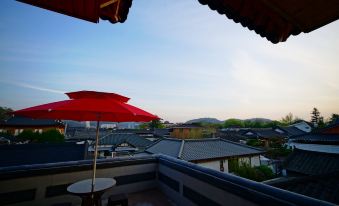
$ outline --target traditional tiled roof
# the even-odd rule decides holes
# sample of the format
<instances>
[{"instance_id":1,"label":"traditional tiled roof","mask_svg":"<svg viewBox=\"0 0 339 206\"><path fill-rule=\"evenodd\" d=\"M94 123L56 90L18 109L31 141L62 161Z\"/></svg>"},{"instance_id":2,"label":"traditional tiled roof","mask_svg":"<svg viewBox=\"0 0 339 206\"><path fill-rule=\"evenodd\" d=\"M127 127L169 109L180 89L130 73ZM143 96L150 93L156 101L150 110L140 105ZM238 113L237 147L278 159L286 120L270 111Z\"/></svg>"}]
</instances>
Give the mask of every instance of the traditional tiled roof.
<instances>
[{"instance_id":1,"label":"traditional tiled roof","mask_svg":"<svg viewBox=\"0 0 339 206\"><path fill-rule=\"evenodd\" d=\"M9 166L26 165L47 163L62 162L80 160L84 160L86 156L87 152L87 147L85 144L65 143L54 144L48 143L40 144L23 144L1 145L0 148L0 167Z\"/></svg>"},{"instance_id":2,"label":"traditional tiled roof","mask_svg":"<svg viewBox=\"0 0 339 206\"><path fill-rule=\"evenodd\" d=\"M71 127L70 127L66 129L66 139L81 140L94 140L96 137L96 129L92 128ZM99 132L99 138L107 135L111 133L111 131L106 129L100 129Z\"/></svg>"},{"instance_id":3,"label":"traditional tiled roof","mask_svg":"<svg viewBox=\"0 0 339 206\"><path fill-rule=\"evenodd\" d=\"M159 153L177 158L179 154L182 141L177 139L168 138L164 138L164 139L157 141L157 142L146 149L147 152L155 154Z\"/></svg>"},{"instance_id":4,"label":"traditional tiled roof","mask_svg":"<svg viewBox=\"0 0 339 206\"><path fill-rule=\"evenodd\" d=\"M284 163L284 167L288 172L292 172L307 175L316 175L325 174L333 172L339 171L339 154L327 153L295 149L287 158Z\"/></svg>"},{"instance_id":5,"label":"traditional tiled roof","mask_svg":"<svg viewBox=\"0 0 339 206\"><path fill-rule=\"evenodd\" d=\"M264 153L264 151L256 148L217 138L201 139L192 139L182 140L165 138L165 139L159 141L145 150L151 153L159 153L164 154L182 159L188 161L194 161L212 159L218 159L230 157L241 156L249 156L256 155Z\"/></svg>"},{"instance_id":6,"label":"traditional tiled roof","mask_svg":"<svg viewBox=\"0 0 339 206\"><path fill-rule=\"evenodd\" d=\"M114 148L123 143L126 143L134 147L138 148L142 148L146 147L151 144L152 144L152 141L148 140L143 137L141 137L138 135L131 133L113 133L102 137L99 141L99 145L112 145L113 149Z\"/></svg>"},{"instance_id":7,"label":"traditional tiled roof","mask_svg":"<svg viewBox=\"0 0 339 206\"><path fill-rule=\"evenodd\" d=\"M23 117L18 116L14 116L3 122L2 123L0 126L12 127L19 126L28 126L26 127L33 126L62 126L64 125L61 121L48 119L35 119Z\"/></svg>"},{"instance_id":8,"label":"traditional tiled roof","mask_svg":"<svg viewBox=\"0 0 339 206\"><path fill-rule=\"evenodd\" d=\"M300 194L326 201L337 204L339 204L339 171L334 173L327 174L321 175L317 175L297 177L289 178L283 178L273 182L268 182L269 185Z\"/></svg>"},{"instance_id":9,"label":"traditional tiled roof","mask_svg":"<svg viewBox=\"0 0 339 206\"><path fill-rule=\"evenodd\" d=\"M286 126L284 127L280 126L276 127L278 128L285 132L290 137L298 135L302 135L307 133L293 126Z\"/></svg>"},{"instance_id":10,"label":"traditional tiled roof","mask_svg":"<svg viewBox=\"0 0 339 206\"><path fill-rule=\"evenodd\" d=\"M220 137L220 138L234 142L239 142L241 140L246 140L247 138L246 136L242 135L241 135L239 131L219 131L216 135L216 137Z\"/></svg>"},{"instance_id":11,"label":"traditional tiled roof","mask_svg":"<svg viewBox=\"0 0 339 206\"><path fill-rule=\"evenodd\" d=\"M166 129L154 129L154 135L158 137L160 137L169 136L170 134L170 129L164 128Z\"/></svg>"},{"instance_id":12,"label":"traditional tiled roof","mask_svg":"<svg viewBox=\"0 0 339 206\"><path fill-rule=\"evenodd\" d=\"M275 137L284 138L288 136L286 134L282 134L278 132L277 132L271 128L253 128L255 129L250 129L245 132L244 135L249 136L254 136L260 138L277 138ZM252 135L246 135L247 132L251 132L254 134Z\"/></svg>"},{"instance_id":13,"label":"traditional tiled roof","mask_svg":"<svg viewBox=\"0 0 339 206\"><path fill-rule=\"evenodd\" d=\"M292 137L291 140L291 141L295 142L306 143L328 143L330 144L335 143L339 143L339 134L327 134L313 133L309 133L311 134L306 134Z\"/></svg>"},{"instance_id":14,"label":"traditional tiled roof","mask_svg":"<svg viewBox=\"0 0 339 206\"><path fill-rule=\"evenodd\" d=\"M335 0L319 1L321 0L313 1L301 0L297 1L291 0L274 0L264 1L242 0L199 0L200 4L207 5L213 10L215 10L220 14L225 15L230 19L237 23L241 23L242 26L246 27L250 30L254 30L259 35L266 38L273 43L284 42L291 35L297 35L302 32L309 32L338 19L339 17L339 2Z\"/></svg>"}]
</instances>

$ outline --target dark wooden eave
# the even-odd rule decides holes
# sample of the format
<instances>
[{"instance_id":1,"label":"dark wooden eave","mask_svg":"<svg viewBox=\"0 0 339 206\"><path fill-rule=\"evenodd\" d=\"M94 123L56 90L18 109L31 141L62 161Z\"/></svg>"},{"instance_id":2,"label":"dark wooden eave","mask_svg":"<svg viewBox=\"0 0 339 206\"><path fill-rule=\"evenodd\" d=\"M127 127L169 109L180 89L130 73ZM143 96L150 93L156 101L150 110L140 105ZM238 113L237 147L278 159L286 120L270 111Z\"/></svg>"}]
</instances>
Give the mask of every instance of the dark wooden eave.
<instances>
[{"instance_id":1,"label":"dark wooden eave","mask_svg":"<svg viewBox=\"0 0 339 206\"><path fill-rule=\"evenodd\" d=\"M241 23L242 25L250 30L254 30L259 35L266 38L273 43L284 42L291 35L297 35L303 32L308 33L338 19L339 17L339 0L198 0L201 4L209 6L212 10L216 10L220 14L225 15L230 19L237 23Z\"/></svg>"},{"instance_id":2,"label":"dark wooden eave","mask_svg":"<svg viewBox=\"0 0 339 206\"><path fill-rule=\"evenodd\" d=\"M112 23L123 23L127 18L129 10L132 4L132 0L17 0L17 1L25 3L45 9L63 14L95 23L99 23L99 18L110 21Z\"/></svg>"}]
</instances>

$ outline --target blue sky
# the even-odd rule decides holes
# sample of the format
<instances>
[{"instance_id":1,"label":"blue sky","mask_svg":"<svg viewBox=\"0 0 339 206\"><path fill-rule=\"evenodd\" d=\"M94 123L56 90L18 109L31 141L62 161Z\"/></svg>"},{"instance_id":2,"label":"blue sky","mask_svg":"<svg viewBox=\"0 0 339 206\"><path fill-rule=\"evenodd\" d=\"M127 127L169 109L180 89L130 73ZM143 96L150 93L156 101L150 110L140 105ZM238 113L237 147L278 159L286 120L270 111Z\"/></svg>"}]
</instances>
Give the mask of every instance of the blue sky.
<instances>
[{"instance_id":1,"label":"blue sky","mask_svg":"<svg viewBox=\"0 0 339 206\"><path fill-rule=\"evenodd\" d=\"M299 117L309 120L312 108L317 107L326 119L331 113L339 113L339 37L339 22L334 22L310 33L291 37L285 42L274 45L253 32L200 4L195 0L134 0L127 21L123 24L111 24L104 20L96 24L73 18L10 0L3 0L0 4L0 105L18 109L45 103L66 99L64 92L82 90L92 90L114 92L130 97L131 103L172 122L180 122L199 117L214 117L222 120L233 117L240 118L262 117L278 119L290 112Z\"/></svg>"}]
</instances>

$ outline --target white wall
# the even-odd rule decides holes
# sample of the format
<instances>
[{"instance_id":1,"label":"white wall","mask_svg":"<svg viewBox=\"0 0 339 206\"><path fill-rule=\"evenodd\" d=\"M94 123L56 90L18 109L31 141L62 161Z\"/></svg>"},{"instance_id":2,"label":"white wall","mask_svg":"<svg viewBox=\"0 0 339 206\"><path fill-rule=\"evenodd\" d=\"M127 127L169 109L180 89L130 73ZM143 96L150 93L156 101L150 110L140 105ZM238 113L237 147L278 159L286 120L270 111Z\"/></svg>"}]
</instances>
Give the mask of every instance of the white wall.
<instances>
[{"instance_id":1,"label":"white wall","mask_svg":"<svg viewBox=\"0 0 339 206\"><path fill-rule=\"evenodd\" d=\"M218 171L220 171L220 160L215 160L217 161L212 161L200 163L197 164L200 166L201 166L212 169ZM228 161L226 160L222 160L223 162L224 169L224 173L228 173Z\"/></svg>"},{"instance_id":2,"label":"white wall","mask_svg":"<svg viewBox=\"0 0 339 206\"><path fill-rule=\"evenodd\" d=\"M258 156L248 157L242 157L237 160L239 160L239 164L240 166L242 162L243 163L249 164L252 166L250 167L260 166L260 159L259 154ZM213 161L205 162L201 163L198 163L199 166L201 166L212 169L218 171L220 171L220 160L215 160ZM229 172L228 165L228 160L226 159L224 160L223 161L224 169L224 173L228 173Z\"/></svg>"},{"instance_id":3,"label":"white wall","mask_svg":"<svg viewBox=\"0 0 339 206\"><path fill-rule=\"evenodd\" d=\"M255 156L251 157L251 167L260 166L260 157L258 156Z\"/></svg>"}]
</instances>

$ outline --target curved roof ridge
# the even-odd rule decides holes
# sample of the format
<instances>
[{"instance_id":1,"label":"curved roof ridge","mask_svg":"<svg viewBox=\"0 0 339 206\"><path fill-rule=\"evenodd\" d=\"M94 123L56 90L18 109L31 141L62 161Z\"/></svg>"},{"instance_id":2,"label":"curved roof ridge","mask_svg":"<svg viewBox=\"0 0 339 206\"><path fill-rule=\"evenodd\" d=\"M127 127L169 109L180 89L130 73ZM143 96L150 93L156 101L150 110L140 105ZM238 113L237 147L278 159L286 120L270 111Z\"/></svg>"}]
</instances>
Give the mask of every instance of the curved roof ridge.
<instances>
[{"instance_id":1,"label":"curved roof ridge","mask_svg":"<svg viewBox=\"0 0 339 206\"><path fill-rule=\"evenodd\" d=\"M229 143L245 147L252 149L255 149L259 151L265 151L263 149L256 147L251 146L244 144L235 142L221 138L220 137L221 140Z\"/></svg>"}]
</instances>

